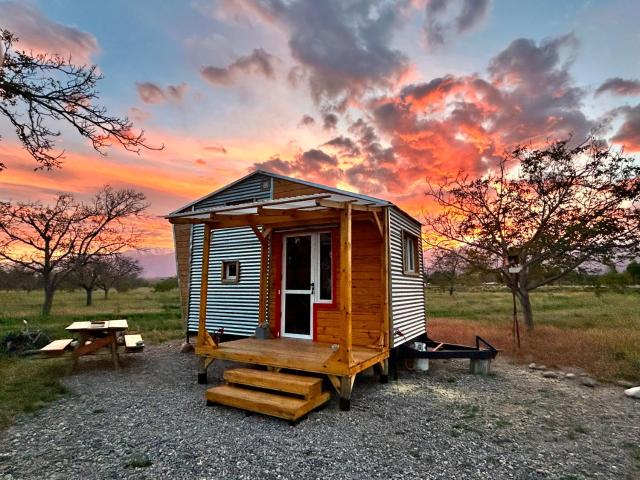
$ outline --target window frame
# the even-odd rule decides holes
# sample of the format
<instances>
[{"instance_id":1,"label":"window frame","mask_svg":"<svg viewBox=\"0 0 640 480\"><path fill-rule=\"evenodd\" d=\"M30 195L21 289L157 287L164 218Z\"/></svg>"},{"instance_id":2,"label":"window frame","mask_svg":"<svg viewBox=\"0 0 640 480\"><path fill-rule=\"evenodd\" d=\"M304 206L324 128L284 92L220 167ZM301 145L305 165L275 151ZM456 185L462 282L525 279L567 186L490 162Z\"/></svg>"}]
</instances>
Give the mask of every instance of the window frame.
<instances>
[{"instance_id":1,"label":"window frame","mask_svg":"<svg viewBox=\"0 0 640 480\"><path fill-rule=\"evenodd\" d=\"M221 284L238 284L240 281L240 261L236 260L222 260L221 265ZM226 274L227 270L227 266L235 263L236 269L236 276L233 278L228 278Z\"/></svg>"},{"instance_id":2,"label":"window frame","mask_svg":"<svg viewBox=\"0 0 640 480\"><path fill-rule=\"evenodd\" d=\"M408 231L404 230L402 232L402 260L403 274L407 276L420 276L419 248L418 243L418 236ZM408 256L409 252L407 252L407 239L411 239L413 242L413 257L414 269L409 271L408 267Z\"/></svg>"}]
</instances>

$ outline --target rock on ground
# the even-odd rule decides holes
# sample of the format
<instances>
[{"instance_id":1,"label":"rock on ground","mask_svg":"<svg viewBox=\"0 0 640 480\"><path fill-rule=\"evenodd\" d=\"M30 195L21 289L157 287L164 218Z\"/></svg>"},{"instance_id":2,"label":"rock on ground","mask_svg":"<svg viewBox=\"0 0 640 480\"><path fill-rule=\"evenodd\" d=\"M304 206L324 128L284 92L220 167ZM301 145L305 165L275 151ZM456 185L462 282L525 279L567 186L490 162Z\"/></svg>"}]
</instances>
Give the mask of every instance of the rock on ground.
<instances>
[{"instance_id":1,"label":"rock on ground","mask_svg":"<svg viewBox=\"0 0 640 480\"><path fill-rule=\"evenodd\" d=\"M602 479L639 477L640 405L622 396L618 387L584 388L577 382L563 381L551 382L536 372L498 359L490 376L469 375L467 361L432 362L429 375L402 372L399 381L381 385L373 377L361 376L355 383L351 412L340 412L335 397L324 410L313 413L294 428L277 419L255 415L246 417L243 412L222 407L205 407L204 386L196 384L196 356L179 353L180 343L146 347L143 354L123 355L125 366L120 373L112 371L108 357L83 358L78 373L65 380L72 394L47 406L36 415L23 417L17 424L0 434L0 479L228 479L454 479ZM213 385L221 375L221 364L211 366L208 378Z\"/></svg>"}]
</instances>

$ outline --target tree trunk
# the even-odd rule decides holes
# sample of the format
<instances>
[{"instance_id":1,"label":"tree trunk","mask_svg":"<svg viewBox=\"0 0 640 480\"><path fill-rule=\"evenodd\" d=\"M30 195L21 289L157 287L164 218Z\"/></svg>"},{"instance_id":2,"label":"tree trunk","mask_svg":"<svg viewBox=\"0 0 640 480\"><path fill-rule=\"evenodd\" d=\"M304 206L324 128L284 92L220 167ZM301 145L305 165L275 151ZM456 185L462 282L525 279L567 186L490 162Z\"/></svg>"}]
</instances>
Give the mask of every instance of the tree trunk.
<instances>
[{"instance_id":1,"label":"tree trunk","mask_svg":"<svg viewBox=\"0 0 640 480\"><path fill-rule=\"evenodd\" d=\"M529 331L533 330L534 326L532 308L529 295L529 291L521 288L517 290L517 296L520 304L523 317L525 325Z\"/></svg>"},{"instance_id":2,"label":"tree trunk","mask_svg":"<svg viewBox=\"0 0 640 480\"><path fill-rule=\"evenodd\" d=\"M449 294L451 297L454 293L454 285L452 282L449 287Z\"/></svg>"},{"instance_id":3,"label":"tree trunk","mask_svg":"<svg viewBox=\"0 0 640 480\"><path fill-rule=\"evenodd\" d=\"M107 300L108 298L108 296L109 288L103 288L104 292L104 299Z\"/></svg>"},{"instance_id":4,"label":"tree trunk","mask_svg":"<svg viewBox=\"0 0 640 480\"><path fill-rule=\"evenodd\" d=\"M85 286L86 298L86 306L91 306L92 304L92 295L93 289L91 288L86 288Z\"/></svg>"},{"instance_id":5,"label":"tree trunk","mask_svg":"<svg viewBox=\"0 0 640 480\"><path fill-rule=\"evenodd\" d=\"M55 291L55 286L51 283L49 279L45 279L44 294L44 301L42 311L42 316L49 316L52 308L53 299Z\"/></svg>"}]
</instances>

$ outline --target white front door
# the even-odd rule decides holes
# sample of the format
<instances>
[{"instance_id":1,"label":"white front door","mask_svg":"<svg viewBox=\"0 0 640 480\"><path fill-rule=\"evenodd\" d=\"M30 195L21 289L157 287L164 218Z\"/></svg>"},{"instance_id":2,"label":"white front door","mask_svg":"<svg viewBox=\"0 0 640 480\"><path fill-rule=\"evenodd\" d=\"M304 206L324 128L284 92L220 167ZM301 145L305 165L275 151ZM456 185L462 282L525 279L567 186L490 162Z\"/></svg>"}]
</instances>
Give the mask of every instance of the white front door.
<instances>
[{"instance_id":1,"label":"white front door","mask_svg":"<svg viewBox=\"0 0 640 480\"><path fill-rule=\"evenodd\" d=\"M310 233L286 235L283 239L283 253L282 306L281 336L288 337L312 339L314 330L313 307L315 303L332 303L332 271L331 234L327 231Z\"/></svg>"}]
</instances>

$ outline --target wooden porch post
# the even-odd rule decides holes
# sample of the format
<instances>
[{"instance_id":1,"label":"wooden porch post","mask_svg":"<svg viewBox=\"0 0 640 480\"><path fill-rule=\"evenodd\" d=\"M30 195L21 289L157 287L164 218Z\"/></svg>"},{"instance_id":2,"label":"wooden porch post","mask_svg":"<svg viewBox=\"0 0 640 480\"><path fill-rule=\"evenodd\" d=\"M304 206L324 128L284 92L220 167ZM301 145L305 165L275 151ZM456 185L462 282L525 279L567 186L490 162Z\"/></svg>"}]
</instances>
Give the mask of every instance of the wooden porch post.
<instances>
[{"instance_id":1,"label":"wooden porch post","mask_svg":"<svg viewBox=\"0 0 640 480\"><path fill-rule=\"evenodd\" d=\"M381 301L383 325L383 347L388 350L390 346L390 326L389 303L389 240L389 231L387 219L387 211L383 209L383 218L381 222L383 235L382 234L381 251L381 273L382 295Z\"/></svg>"},{"instance_id":2,"label":"wooden porch post","mask_svg":"<svg viewBox=\"0 0 640 480\"><path fill-rule=\"evenodd\" d=\"M267 308L268 272L268 256L269 240L271 233L271 228L266 228L261 232L254 224L251 227L261 245L260 270L259 301L259 310L258 325L260 329L266 325Z\"/></svg>"},{"instance_id":3,"label":"wooden porch post","mask_svg":"<svg viewBox=\"0 0 640 480\"><path fill-rule=\"evenodd\" d=\"M345 203L340 215L340 303L342 314L343 330L340 347L342 359L348 367L353 362L352 349L352 207L351 203Z\"/></svg>"},{"instance_id":4,"label":"wooden porch post","mask_svg":"<svg viewBox=\"0 0 640 480\"><path fill-rule=\"evenodd\" d=\"M196 345L201 346L208 344L207 338L208 334L206 328L206 315L207 303L208 281L211 237L211 226L205 223L204 228L203 248L201 274L200 298L199 305L199 314L198 335Z\"/></svg>"}]
</instances>

